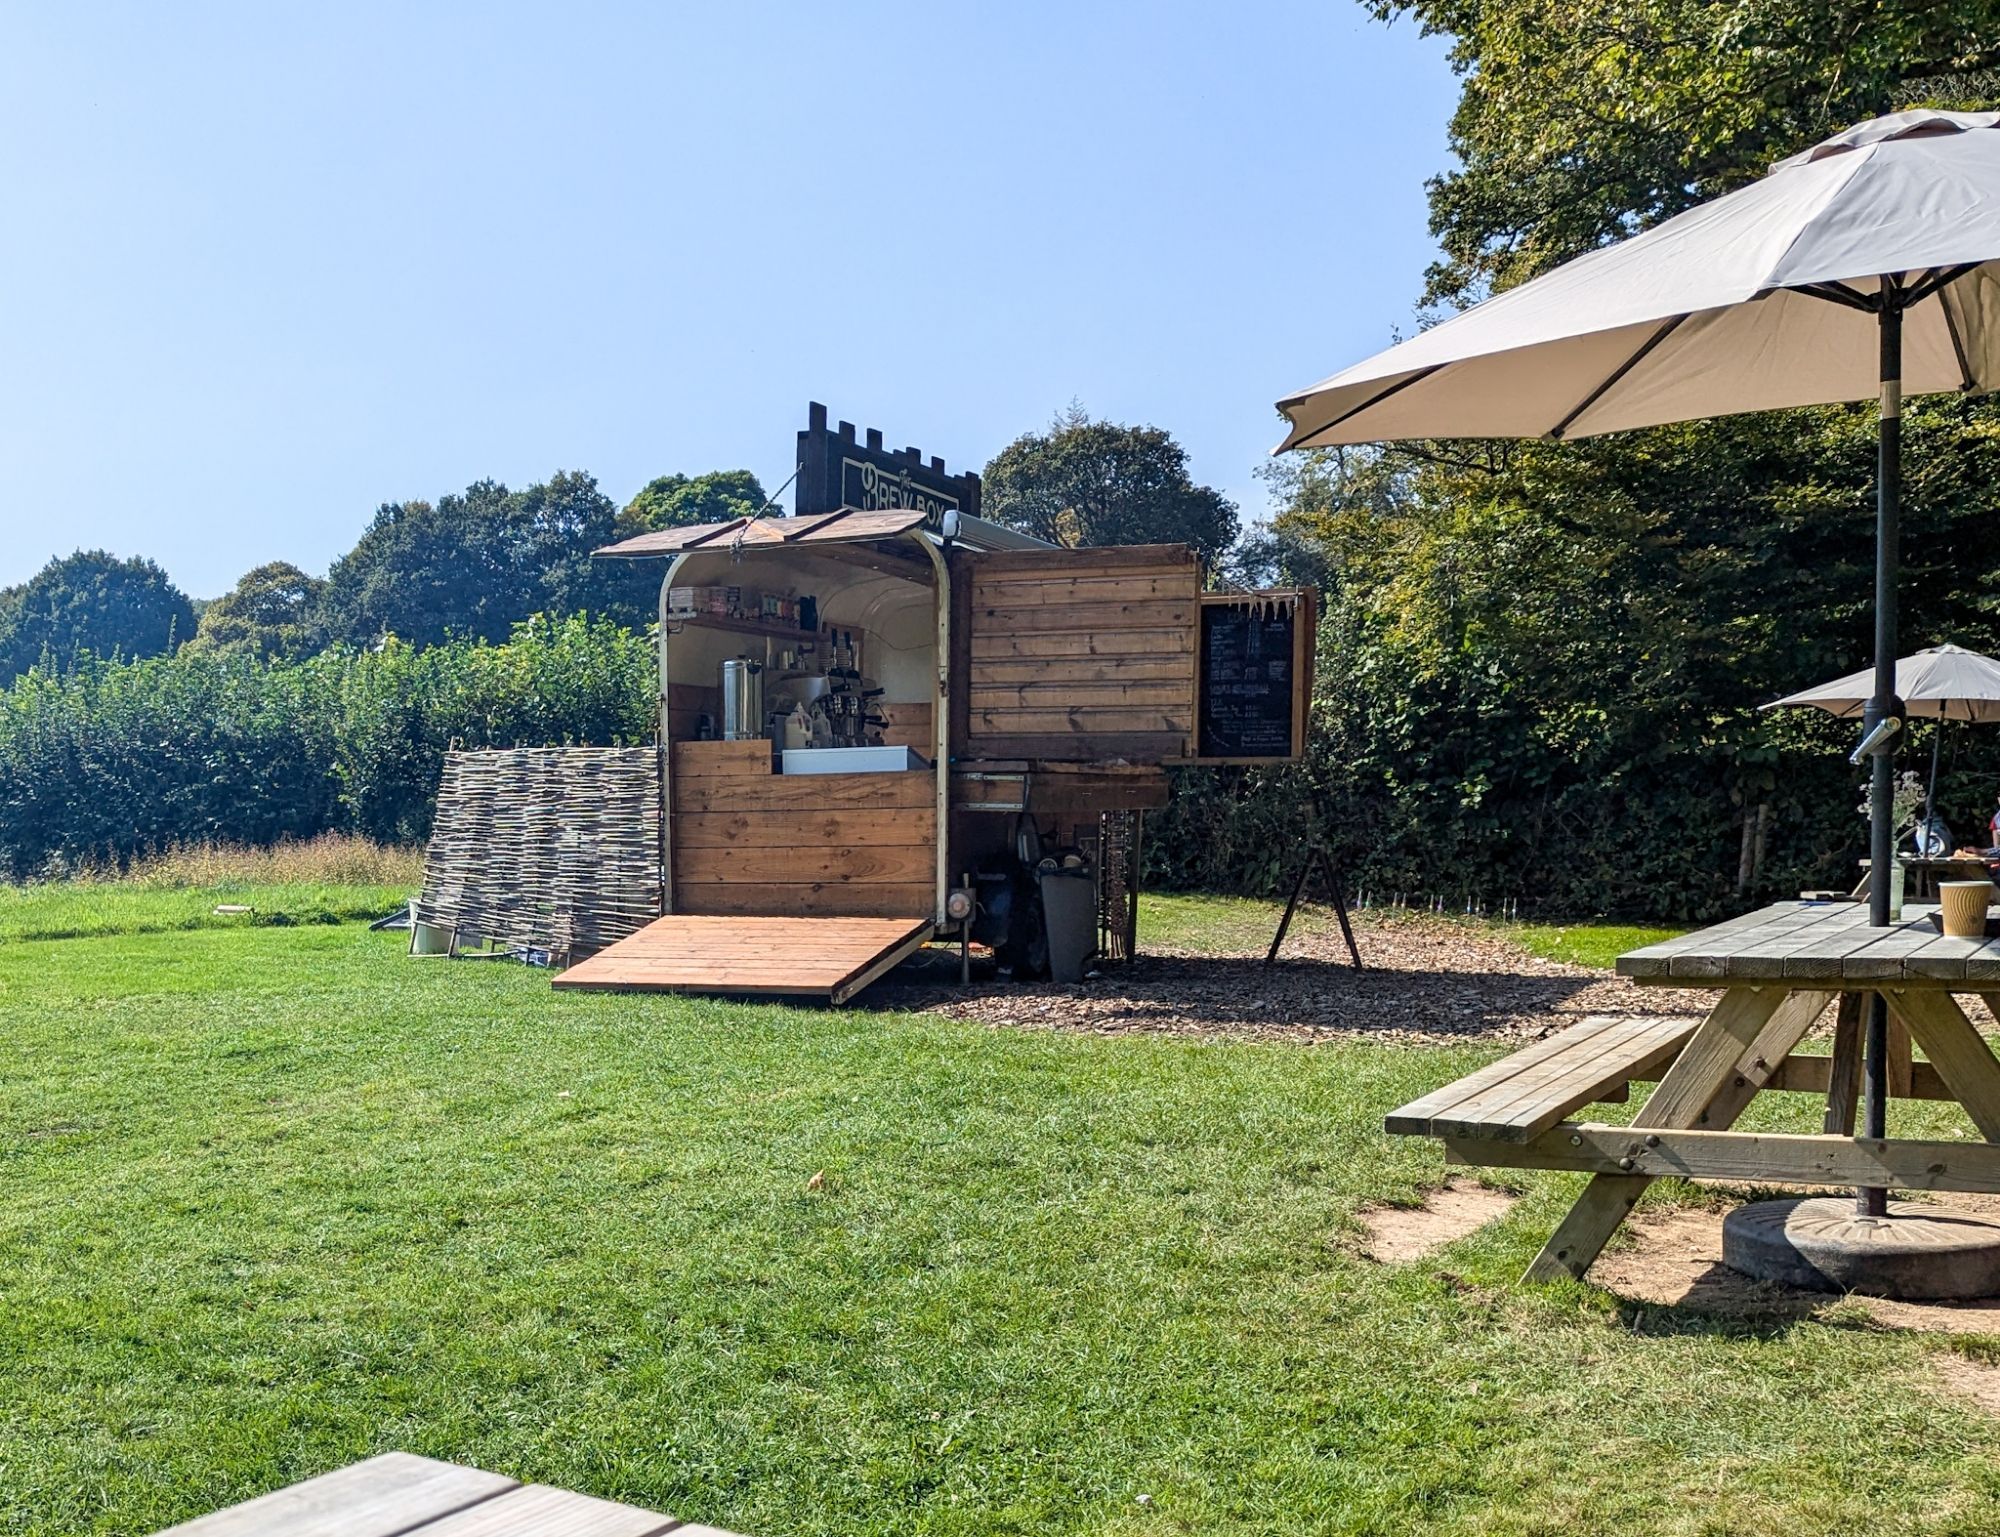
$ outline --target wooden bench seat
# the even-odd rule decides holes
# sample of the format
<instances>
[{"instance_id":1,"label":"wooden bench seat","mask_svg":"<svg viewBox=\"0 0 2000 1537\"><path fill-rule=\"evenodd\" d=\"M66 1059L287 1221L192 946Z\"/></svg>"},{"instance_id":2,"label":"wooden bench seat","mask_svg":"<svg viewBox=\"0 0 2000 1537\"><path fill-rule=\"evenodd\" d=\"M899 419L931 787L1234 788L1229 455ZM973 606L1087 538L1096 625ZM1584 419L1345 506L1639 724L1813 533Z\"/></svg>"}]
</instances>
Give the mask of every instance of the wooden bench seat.
<instances>
[{"instance_id":1,"label":"wooden bench seat","mask_svg":"<svg viewBox=\"0 0 2000 1537\"><path fill-rule=\"evenodd\" d=\"M1508 1143L1527 1143L1585 1105L1623 1097L1632 1080L1657 1078L1701 1022L1695 1018L1654 1015L1594 1015L1392 1112L1384 1121L1389 1133Z\"/></svg>"}]
</instances>

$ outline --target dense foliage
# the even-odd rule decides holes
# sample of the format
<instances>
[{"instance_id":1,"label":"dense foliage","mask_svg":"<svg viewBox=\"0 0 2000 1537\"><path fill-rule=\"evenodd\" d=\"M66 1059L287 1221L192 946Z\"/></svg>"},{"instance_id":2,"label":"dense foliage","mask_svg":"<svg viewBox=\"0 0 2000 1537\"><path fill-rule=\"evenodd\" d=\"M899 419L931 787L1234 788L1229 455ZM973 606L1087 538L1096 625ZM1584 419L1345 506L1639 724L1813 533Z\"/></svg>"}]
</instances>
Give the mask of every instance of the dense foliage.
<instances>
[{"instance_id":1,"label":"dense foliage","mask_svg":"<svg viewBox=\"0 0 2000 1537\"><path fill-rule=\"evenodd\" d=\"M246 653L258 656L302 657L320 649L324 641L322 606L326 583L286 561L273 561L254 568L243 576L231 591L208 603L201 611L198 627L188 647L195 652Z\"/></svg>"},{"instance_id":2,"label":"dense foliage","mask_svg":"<svg viewBox=\"0 0 2000 1537\"><path fill-rule=\"evenodd\" d=\"M141 558L121 559L99 549L54 560L22 586L0 595L0 683L44 661L61 668L85 653L139 657L158 655L193 636L197 620L190 600L155 562Z\"/></svg>"},{"instance_id":3,"label":"dense foliage","mask_svg":"<svg viewBox=\"0 0 2000 1537\"><path fill-rule=\"evenodd\" d=\"M1803 886L1849 886L1863 841L1846 725L1755 708L1772 697L1864 666L1871 652L1874 413L1845 407L1693 424L1570 444L1420 444L1294 461L1279 472L1280 516L1252 553L1268 571L1322 581L1326 594L1313 762L1298 772L1195 777L1149 845L1174 879L1205 883L1266 883L1302 828L1318 827L1374 889L1568 910L1703 916ZM1447 305L1478 298L1763 174L1771 162L1861 118L1918 104L1989 108L2000 102L2000 6L1963 0L1761 0L1725 5L1706 0L1374 0L1373 10L1451 34L1464 89L1451 133L1459 167L1432 183L1431 216L1446 257L1431 273L1429 299ZM2000 650L2000 411L1984 400L1918 401L1907 419L1903 651L1942 641ZM2000 780L2000 743L1989 727L1949 734L1940 808L1962 840L1981 843Z\"/></svg>"},{"instance_id":4,"label":"dense foliage","mask_svg":"<svg viewBox=\"0 0 2000 1537\"><path fill-rule=\"evenodd\" d=\"M636 494L616 518L616 534L620 539L655 530L727 521L738 517L753 517L766 508L770 501L754 473L744 470L710 472L692 477L677 473L654 478Z\"/></svg>"},{"instance_id":5,"label":"dense foliage","mask_svg":"<svg viewBox=\"0 0 2000 1537\"><path fill-rule=\"evenodd\" d=\"M1069 546L1158 543L1187 543L1207 565L1215 563L1238 536L1237 508L1225 496L1190 479L1185 449L1167 432L1155 427L1134 427L1092 420L1077 406L1058 416L1046 433L1023 434L985 466L981 507L986 517L1050 542Z\"/></svg>"},{"instance_id":6,"label":"dense foliage","mask_svg":"<svg viewBox=\"0 0 2000 1537\"><path fill-rule=\"evenodd\" d=\"M1318 825L1372 889L1495 903L1511 897L1553 911L1698 916L1741 905L1747 896L1851 884L1865 829L1855 810L1859 772L1845 764L1855 728L1812 712L1759 712L1761 702L1866 664L1870 635L1872 445L1861 412L1834 410L1661 429L1624 438L1616 455L1534 443L1453 463L1406 453L1318 454L1283 465L1274 573L1321 583L1324 598L1312 761L1296 770L1196 774L1149 843L1164 874L1185 883L1269 883L1301 828ZM2000 652L2000 441L1982 404L1942 399L1917 404L1908 421L1913 484L1925 490L1909 517L1905 631L1908 648L1946 640ZM1981 843L2000 780L2000 733L1964 726L1947 731L1939 808L1960 835ZM1740 890L1747 828L1752 881Z\"/></svg>"},{"instance_id":7,"label":"dense foliage","mask_svg":"<svg viewBox=\"0 0 2000 1537\"><path fill-rule=\"evenodd\" d=\"M1984 0L1363 0L1379 18L1408 16L1426 31L1449 35L1464 89L1450 131L1457 166L1431 185L1432 225L1446 255L1431 271L1429 298L1454 303L1514 284L1564 259L1654 223L1758 177L1770 163L1853 122L1914 105L1990 109L2000 82L2000 6Z\"/></svg>"},{"instance_id":8,"label":"dense foliage","mask_svg":"<svg viewBox=\"0 0 2000 1537\"><path fill-rule=\"evenodd\" d=\"M427 832L443 754L453 740L472 746L575 741L608 743L651 739L654 656L644 636L604 620L576 617L525 623L504 643L469 640L420 649L394 641L372 651L341 647L301 660L191 651L122 664L86 658L64 671L33 669L0 696L0 872L17 878L207 840L260 843L342 829L393 842L420 838Z\"/></svg>"},{"instance_id":9,"label":"dense foliage","mask_svg":"<svg viewBox=\"0 0 2000 1537\"><path fill-rule=\"evenodd\" d=\"M503 638L514 625L539 612L575 612L590 606L599 574L591 565L590 550L610 542L617 510L588 473L561 472L518 493L494 481L480 481L433 504L423 501L383 504L356 547L331 566L322 605L325 628L333 639L364 646L387 636L424 646L454 637Z\"/></svg>"}]
</instances>

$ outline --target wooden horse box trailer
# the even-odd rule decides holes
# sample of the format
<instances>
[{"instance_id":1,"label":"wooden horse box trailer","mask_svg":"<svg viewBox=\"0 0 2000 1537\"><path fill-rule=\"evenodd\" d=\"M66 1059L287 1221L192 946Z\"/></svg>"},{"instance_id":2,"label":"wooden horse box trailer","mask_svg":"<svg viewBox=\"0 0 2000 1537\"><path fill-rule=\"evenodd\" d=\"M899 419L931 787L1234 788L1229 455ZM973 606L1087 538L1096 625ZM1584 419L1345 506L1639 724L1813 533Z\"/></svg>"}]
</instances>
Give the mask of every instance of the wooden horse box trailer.
<instances>
[{"instance_id":1,"label":"wooden horse box trailer","mask_svg":"<svg viewBox=\"0 0 2000 1537\"><path fill-rule=\"evenodd\" d=\"M998 869L1095 834L1102 813L1163 807L1167 764L1288 762L1303 751L1317 611L1310 590L1204 594L1195 557L1183 544L1061 549L972 517L910 508L743 520L651 532L595 552L606 559L665 559L659 642L663 920L569 969L559 986L822 994L840 1000L933 937L964 936L971 873Z\"/></svg>"}]
</instances>

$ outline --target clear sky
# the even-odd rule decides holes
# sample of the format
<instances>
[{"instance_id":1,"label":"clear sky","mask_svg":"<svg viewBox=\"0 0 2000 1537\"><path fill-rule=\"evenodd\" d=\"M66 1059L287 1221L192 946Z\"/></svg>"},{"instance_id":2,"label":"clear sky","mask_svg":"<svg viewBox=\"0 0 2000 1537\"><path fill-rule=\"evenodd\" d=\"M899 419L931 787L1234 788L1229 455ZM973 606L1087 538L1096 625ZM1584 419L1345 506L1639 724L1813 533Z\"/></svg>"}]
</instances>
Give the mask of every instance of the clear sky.
<instances>
[{"instance_id":1,"label":"clear sky","mask_svg":"<svg viewBox=\"0 0 2000 1537\"><path fill-rule=\"evenodd\" d=\"M773 490L787 475L807 402L972 468L1076 399L1094 415L1167 427L1189 448L1196 476L1261 510L1254 469L1279 433L1271 402L1406 333L1430 256L1422 182L1448 162L1444 126L1456 93L1441 41L1372 22L1351 3L907 3L160 5L8 0L0 11L0 585L80 546L153 556L195 597L215 596L251 565L281 557L322 573L383 501L436 496L484 476L521 486L561 468L587 468L619 503L655 474L748 466Z\"/></svg>"}]
</instances>

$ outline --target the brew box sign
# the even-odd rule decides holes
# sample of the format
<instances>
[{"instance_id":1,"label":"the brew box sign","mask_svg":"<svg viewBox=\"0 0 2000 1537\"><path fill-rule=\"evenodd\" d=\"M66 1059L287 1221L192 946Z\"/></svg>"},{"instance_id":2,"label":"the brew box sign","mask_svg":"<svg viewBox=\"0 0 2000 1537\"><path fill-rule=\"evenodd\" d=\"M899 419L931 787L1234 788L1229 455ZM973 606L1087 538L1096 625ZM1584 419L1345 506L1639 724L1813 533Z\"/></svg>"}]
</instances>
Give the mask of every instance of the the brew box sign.
<instances>
[{"instance_id":1,"label":"the brew box sign","mask_svg":"<svg viewBox=\"0 0 2000 1537\"><path fill-rule=\"evenodd\" d=\"M1289 597L1203 602L1200 615L1200 672L1197 755L1204 758L1288 758L1300 751L1294 735L1294 699L1298 685L1300 601Z\"/></svg>"},{"instance_id":2,"label":"the brew box sign","mask_svg":"<svg viewBox=\"0 0 2000 1537\"><path fill-rule=\"evenodd\" d=\"M947 513L955 511L968 516L978 516L980 483L977 473L946 474L944 460L934 457L927 462L914 447L895 452L885 450L881 432L871 429L862 440L851 423L841 422L837 430L829 430L826 407L815 402L809 405L809 427L798 435L798 480L795 498L795 516L823 515L844 509L867 511L906 509L921 511L927 528L939 531Z\"/></svg>"}]
</instances>

